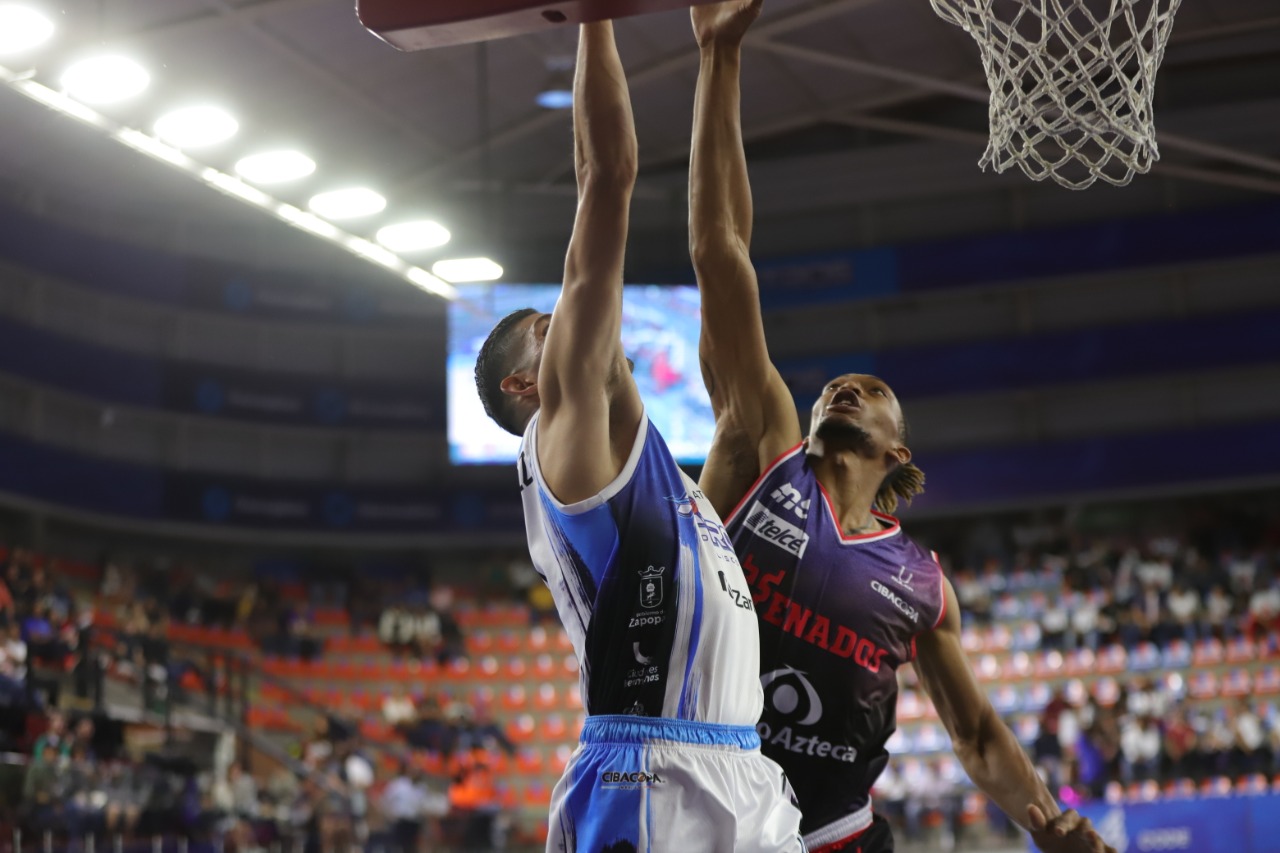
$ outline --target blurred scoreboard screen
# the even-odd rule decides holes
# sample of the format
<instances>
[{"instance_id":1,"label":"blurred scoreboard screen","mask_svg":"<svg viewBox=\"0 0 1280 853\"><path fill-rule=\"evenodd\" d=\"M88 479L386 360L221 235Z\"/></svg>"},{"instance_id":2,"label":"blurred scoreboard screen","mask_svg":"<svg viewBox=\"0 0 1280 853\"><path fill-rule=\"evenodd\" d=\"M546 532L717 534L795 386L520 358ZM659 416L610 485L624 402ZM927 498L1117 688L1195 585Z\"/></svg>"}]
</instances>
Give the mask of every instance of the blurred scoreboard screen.
<instances>
[{"instance_id":1,"label":"blurred scoreboard screen","mask_svg":"<svg viewBox=\"0 0 1280 853\"><path fill-rule=\"evenodd\" d=\"M698 357L700 302L696 286L626 286L622 336L626 354L635 361L635 377L648 413L679 462L701 465L710 446L714 425L709 399L703 386ZM514 310L529 307L544 312L552 311L560 289L559 285L498 285L462 286L460 297L449 308L448 397L448 436L451 461L456 464L514 463L520 439L505 432L486 416L475 389L474 366L481 345L496 322Z\"/></svg>"}]
</instances>

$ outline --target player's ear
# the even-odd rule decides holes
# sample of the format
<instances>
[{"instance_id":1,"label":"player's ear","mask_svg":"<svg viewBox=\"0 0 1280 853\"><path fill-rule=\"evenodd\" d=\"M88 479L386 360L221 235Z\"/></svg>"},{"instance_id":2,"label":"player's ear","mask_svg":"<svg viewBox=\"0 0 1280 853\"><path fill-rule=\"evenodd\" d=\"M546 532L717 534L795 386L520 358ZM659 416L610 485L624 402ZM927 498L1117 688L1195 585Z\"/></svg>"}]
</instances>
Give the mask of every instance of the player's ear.
<instances>
[{"instance_id":1,"label":"player's ear","mask_svg":"<svg viewBox=\"0 0 1280 853\"><path fill-rule=\"evenodd\" d=\"M912 458L912 453L905 445L898 443L889 450L888 454L896 463L895 467L899 467L908 464Z\"/></svg>"},{"instance_id":2,"label":"player's ear","mask_svg":"<svg viewBox=\"0 0 1280 853\"><path fill-rule=\"evenodd\" d=\"M504 394L517 397L526 397L537 393L537 381L530 372L521 371L508 376L502 380L500 387Z\"/></svg>"}]
</instances>

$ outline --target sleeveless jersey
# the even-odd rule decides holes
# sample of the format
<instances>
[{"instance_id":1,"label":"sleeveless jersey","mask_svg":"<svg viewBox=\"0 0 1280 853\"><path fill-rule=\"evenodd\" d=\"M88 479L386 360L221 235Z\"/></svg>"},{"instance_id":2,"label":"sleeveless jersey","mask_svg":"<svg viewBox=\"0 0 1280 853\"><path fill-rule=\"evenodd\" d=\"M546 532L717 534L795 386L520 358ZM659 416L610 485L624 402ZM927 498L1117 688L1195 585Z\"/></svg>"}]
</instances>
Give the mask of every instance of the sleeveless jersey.
<instances>
[{"instance_id":1,"label":"sleeveless jersey","mask_svg":"<svg viewBox=\"0 0 1280 853\"><path fill-rule=\"evenodd\" d=\"M719 518L695 483L678 467L657 429L643 416L629 458L617 478L594 497L568 506L559 502L545 485L538 463L536 414L526 429L518 464L528 542L533 564L549 586L579 662L582 691L588 715L634 715L743 726L757 724L764 696L759 681L759 630L739 561Z\"/></svg>"},{"instance_id":2,"label":"sleeveless jersey","mask_svg":"<svg viewBox=\"0 0 1280 853\"><path fill-rule=\"evenodd\" d=\"M801 829L812 846L814 832L842 827L842 839L870 825L870 790L888 760L885 744L896 728L897 668L915 657L915 637L940 625L944 612L943 576L935 556L903 535L896 519L876 512L885 529L865 535L843 536L829 500L810 465L803 444L774 461L728 517L727 528L742 562L759 618L765 709L758 726L764 753L783 767L797 794L804 817Z\"/></svg>"}]
</instances>

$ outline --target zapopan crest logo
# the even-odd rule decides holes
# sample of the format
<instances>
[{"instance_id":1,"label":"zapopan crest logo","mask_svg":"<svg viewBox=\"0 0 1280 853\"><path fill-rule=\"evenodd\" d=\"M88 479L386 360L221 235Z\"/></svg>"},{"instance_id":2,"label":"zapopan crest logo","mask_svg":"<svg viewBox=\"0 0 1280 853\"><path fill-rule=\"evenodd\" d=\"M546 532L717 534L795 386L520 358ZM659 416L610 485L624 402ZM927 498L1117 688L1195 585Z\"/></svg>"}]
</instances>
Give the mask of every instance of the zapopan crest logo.
<instances>
[{"instance_id":1,"label":"zapopan crest logo","mask_svg":"<svg viewBox=\"0 0 1280 853\"><path fill-rule=\"evenodd\" d=\"M662 575L665 571L665 567L657 568L651 565L647 569L639 571L640 579L639 604L644 609L656 609L662 605L664 597L664 583Z\"/></svg>"},{"instance_id":2,"label":"zapopan crest logo","mask_svg":"<svg viewBox=\"0 0 1280 853\"><path fill-rule=\"evenodd\" d=\"M800 693L797 689L796 684L803 690L807 706L807 711L802 718L796 721L797 726L812 726L822 719L823 709L821 701L815 689L803 673L789 666L771 671L761 676L761 685L765 692L767 701L776 712L788 716L796 714L800 706Z\"/></svg>"}]
</instances>

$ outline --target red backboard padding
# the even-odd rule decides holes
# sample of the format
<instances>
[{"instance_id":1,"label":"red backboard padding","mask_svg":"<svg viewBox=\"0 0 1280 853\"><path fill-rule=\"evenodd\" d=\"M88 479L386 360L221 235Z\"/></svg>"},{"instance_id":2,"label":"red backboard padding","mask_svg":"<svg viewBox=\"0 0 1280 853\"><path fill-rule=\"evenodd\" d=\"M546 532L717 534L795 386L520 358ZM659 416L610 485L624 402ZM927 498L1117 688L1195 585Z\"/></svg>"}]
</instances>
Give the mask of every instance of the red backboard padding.
<instances>
[{"instance_id":1,"label":"red backboard padding","mask_svg":"<svg viewBox=\"0 0 1280 853\"><path fill-rule=\"evenodd\" d=\"M364 26L400 50L414 50L495 39L589 22L688 7L715 0L564 0L557 2L542 0L357 0L357 15Z\"/></svg>"}]
</instances>

